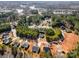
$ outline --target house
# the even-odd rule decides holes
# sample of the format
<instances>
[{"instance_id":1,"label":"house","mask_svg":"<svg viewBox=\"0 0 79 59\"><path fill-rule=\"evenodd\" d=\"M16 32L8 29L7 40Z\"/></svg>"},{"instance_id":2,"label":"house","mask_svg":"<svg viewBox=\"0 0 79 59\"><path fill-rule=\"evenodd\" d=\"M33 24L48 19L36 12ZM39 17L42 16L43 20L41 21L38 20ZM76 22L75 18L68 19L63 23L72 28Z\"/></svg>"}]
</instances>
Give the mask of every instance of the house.
<instances>
[{"instance_id":1,"label":"house","mask_svg":"<svg viewBox=\"0 0 79 59\"><path fill-rule=\"evenodd\" d=\"M20 43L16 42L15 42L11 45L14 47L19 47Z\"/></svg>"},{"instance_id":2,"label":"house","mask_svg":"<svg viewBox=\"0 0 79 59\"><path fill-rule=\"evenodd\" d=\"M63 26L59 27L63 30L65 30L65 27Z\"/></svg>"},{"instance_id":3,"label":"house","mask_svg":"<svg viewBox=\"0 0 79 59\"><path fill-rule=\"evenodd\" d=\"M34 6L36 5L33 5L29 7L31 11L32 10L36 10L38 9Z\"/></svg>"},{"instance_id":4,"label":"house","mask_svg":"<svg viewBox=\"0 0 79 59\"><path fill-rule=\"evenodd\" d=\"M21 47L24 48L25 48L26 51L29 47L29 44L27 43L23 43Z\"/></svg>"},{"instance_id":5,"label":"house","mask_svg":"<svg viewBox=\"0 0 79 59\"><path fill-rule=\"evenodd\" d=\"M7 45L11 43L11 41L12 43L11 38L7 38L3 40L3 44L6 44Z\"/></svg>"},{"instance_id":6,"label":"house","mask_svg":"<svg viewBox=\"0 0 79 59\"><path fill-rule=\"evenodd\" d=\"M66 9L55 9L54 11L53 9L53 14L64 14L62 15L69 14L67 15L72 14L73 14L73 11L77 11L78 10Z\"/></svg>"},{"instance_id":7,"label":"house","mask_svg":"<svg viewBox=\"0 0 79 59\"><path fill-rule=\"evenodd\" d=\"M10 38L8 33L3 33L2 38L3 40L3 44L7 44L6 45L11 43L11 38Z\"/></svg>"},{"instance_id":8,"label":"house","mask_svg":"<svg viewBox=\"0 0 79 59\"><path fill-rule=\"evenodd\" d=\"M8 38L9 36L9 34L7 33L3 33L2 36L2 38Z\"/></svg>"},{"instance_id":9,"label":"house","mask_svg":"<svg viewBox=\"0 0 79 59\"><path fill-rule=\"evenodd\" d=\"M24 14L23 11L25 10L21 9L16 9L16 13L18 13L18 15L23 15Z\"/></svg>"},{"instance_id":10,"label":"house","mask_svg":"<svg viewBox=\"0 0 79 59\"><path fill-rule=\"evenodd\" d=\"M40 51L40 48L36 46L33 46L32 48L32 52L37 53L41 52Z\"/></svg>"},{"instance_id":11,"label":"house","mask_svg":"<svg viewBox=\"0 0 79 59\"><path fill-rule=\"evenodd\" d=\"M8 13L14 11L9 9L4 9L0 8L0 13Z\"/></svg>"},{"instance_id":12,"label":"house","mask_svg":"<svg viewBox=\"0 0 79 59\"><path fill-rule=\"evenodd\" d=\"M43 49L46 53L49 52L50 48L48 47L43 47Z\"/></svg>"},{"instance_id":13,"label":"house","mask_svg":"<svg viewBox=\"0 0 79 59\"><path fill-rule=\"evenodd\" d=\"M71 13L73 12L62 9L55 9L57 10L53 10L53 14L73 14Z\"/></svg>"},{"instance_id":14,"label":"house","mask_svg":"<svg viewBox=\"0 0 79 59\"><path fill-rule=\"evenodd\" d=\"M44 38L44 33L40 32L39 34L39 38Z\"/></svg>"}]
</instances>

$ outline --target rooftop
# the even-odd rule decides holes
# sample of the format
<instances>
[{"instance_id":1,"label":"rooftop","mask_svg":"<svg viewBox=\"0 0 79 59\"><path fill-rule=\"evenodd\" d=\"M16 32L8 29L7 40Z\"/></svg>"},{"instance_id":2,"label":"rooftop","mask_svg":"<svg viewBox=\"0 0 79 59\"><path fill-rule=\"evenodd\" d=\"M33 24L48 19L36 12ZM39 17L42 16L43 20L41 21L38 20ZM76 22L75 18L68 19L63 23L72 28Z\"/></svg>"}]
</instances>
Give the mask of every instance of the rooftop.
<instances>
[{"instance_id":1,"label":"rooftop","mask_svg":"<svg viewBox=\"0 0 79 59\"><path fill-rule=\"evenodd\" d=\"M49 52L50 48L49 47L45 47L43 48L45 52Z\"/></svg>"},{"instance_id":2,"label":"rooftop","mask_svg":"<svg viewBox=\"0 0 79 59\"><path fill-rule=\"evenodd\" d=\"M20 44L17 42L15 42L11 45L13 45L13 47L19 47Z\"/></svg>"},{"instance_id":3,"label":"rooftop","mask_svg":"<svg viewBox=\"0 0 79 59\"><path fill-rule=\"evenodd\" d=\"M39 47L35 46L32 47L32 52L37 53L39 53L39 49L40 51Z\"/></svg>"},{"instance_id":4,"label":"rooftop","mask_svg":"<svg viewBox=\"0 0 79 59\"><path fill-rule=\"evenodd\" d=\"M24 48L28 48L29 46L29 44L27 43L23 43L22 47Z\"/></svg>"}]
</instances>

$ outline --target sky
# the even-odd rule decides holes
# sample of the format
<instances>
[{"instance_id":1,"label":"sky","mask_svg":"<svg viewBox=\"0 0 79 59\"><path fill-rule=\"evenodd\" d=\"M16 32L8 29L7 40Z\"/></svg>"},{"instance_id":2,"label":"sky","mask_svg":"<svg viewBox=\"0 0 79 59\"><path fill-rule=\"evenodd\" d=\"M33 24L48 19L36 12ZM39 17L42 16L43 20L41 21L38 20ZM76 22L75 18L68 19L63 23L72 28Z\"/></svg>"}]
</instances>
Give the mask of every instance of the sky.
<instances>
[{"instance_id":1,"label":"sky","mask_svg":"<svg viewBox=\"0 0 79 59\"><path fill-rule=\"evenodd\" d=\"M79 0L0 0L1 1L79 1Z\"/></svg>"}]
</instances>

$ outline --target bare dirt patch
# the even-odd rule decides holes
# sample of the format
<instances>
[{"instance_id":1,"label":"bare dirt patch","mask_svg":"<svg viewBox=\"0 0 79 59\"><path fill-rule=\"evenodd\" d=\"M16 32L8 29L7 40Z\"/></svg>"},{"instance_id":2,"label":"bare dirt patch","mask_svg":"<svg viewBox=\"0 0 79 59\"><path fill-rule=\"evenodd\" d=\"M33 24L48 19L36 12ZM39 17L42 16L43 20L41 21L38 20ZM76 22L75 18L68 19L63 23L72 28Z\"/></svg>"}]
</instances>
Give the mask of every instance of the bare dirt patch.
<instances>
[{"instance_id":1,"label":"bare dirt patch","mask_svg":"<svg viewBox=\"0 0 79 59\"><path fill-rule=\"evenodd\" d=\"M72 50L75 49L76 45L79 40L79 39L78 35L77 35L73 33L68 33L64 32L64 41L60 43L61 48L62 46L62 52L63 50L66 54L67 53ZM57 45L56 44L52 44L50 47L52 54L53 55L57 53L57 46L56 48Z\"/></svg>"}]
</instances>

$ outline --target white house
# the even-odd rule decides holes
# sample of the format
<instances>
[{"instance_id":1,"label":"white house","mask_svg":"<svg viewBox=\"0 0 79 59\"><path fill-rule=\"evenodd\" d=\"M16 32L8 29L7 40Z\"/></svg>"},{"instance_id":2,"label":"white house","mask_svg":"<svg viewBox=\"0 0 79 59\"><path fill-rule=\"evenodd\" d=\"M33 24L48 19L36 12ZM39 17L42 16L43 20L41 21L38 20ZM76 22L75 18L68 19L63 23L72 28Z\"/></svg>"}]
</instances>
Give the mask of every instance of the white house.
<instances>
[{"instance_id":1,"label":"white house","mask_svg":"<svg viewBox=\"0 0 79 59\"><path fill-rule=\"evenodd\" d=\"M53 14L73 14L73 11L75 10L65 9L55 9L54 11L53 9Z\"/></svg>"}]
</instances>

